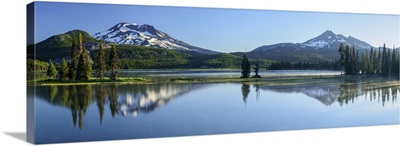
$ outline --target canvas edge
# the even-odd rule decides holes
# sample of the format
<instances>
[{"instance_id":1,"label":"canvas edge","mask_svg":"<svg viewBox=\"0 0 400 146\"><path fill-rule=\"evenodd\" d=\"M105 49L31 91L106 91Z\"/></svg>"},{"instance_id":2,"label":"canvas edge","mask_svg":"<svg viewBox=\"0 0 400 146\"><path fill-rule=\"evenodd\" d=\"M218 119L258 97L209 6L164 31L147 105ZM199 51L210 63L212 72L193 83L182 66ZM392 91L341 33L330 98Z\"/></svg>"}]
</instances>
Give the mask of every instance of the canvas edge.
<instances>
[{"instance_id":1,"label":"canvas edge","mask_svg":"<svg viewBox=\"0 0 400 146\"><path fill-rule=\"evenodd\" d=\"M34 99L33 97L29 97L29 95L34 95L35 93L35 86L33 90L28 89L28 84L26 81L27 91L27 107L26 116L27 120L26 127L26 141L33 144L35 143L35 108ZM34 31L35 33L35 2L32 2L26 5L26 33L26 40L27 46L30 45L34 44L35 36ZM27 48L26 49L26 63L28 63L28 48ZM32 55L35 55L35 51L33 52L34 54ZM28 76L28 72L26 75Z\"/></svg>"}]
</instances>

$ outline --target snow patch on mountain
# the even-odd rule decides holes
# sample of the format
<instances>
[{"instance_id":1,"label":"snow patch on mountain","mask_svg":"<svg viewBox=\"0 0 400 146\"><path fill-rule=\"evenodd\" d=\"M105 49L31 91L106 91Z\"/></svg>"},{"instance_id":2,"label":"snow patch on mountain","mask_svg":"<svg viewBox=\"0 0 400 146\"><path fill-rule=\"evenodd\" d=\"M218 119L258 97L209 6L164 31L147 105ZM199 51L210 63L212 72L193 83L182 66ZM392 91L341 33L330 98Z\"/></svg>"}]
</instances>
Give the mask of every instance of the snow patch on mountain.
<instances>
[{"instance_id":1,"label":"snow patch on mountain","mask_svg":"<svg viewBox=\"0 0 400 146\"><path fill-rule=\"evenodd\" d=\"M303 44L304 46L313 47L316 49L322 48L328 45L329 43L324 40L312 40L306 44Z\"/></svg>"},{"instance_id":2,"label":"snow patch on mountain","mask_svg":"<svg viewBox=\"0 0 400 146\"><path fill-rule=\"evenodd\" d=\"M353 46L358 49L369 49L374 46L372 46L365 42L351 36L345 36L341 34L336 34L329 30L327 30L320 35L316 37L310 39L302 43L281 43L269 45L265 45L258 47L252 51L250 52L257 54L261 53L266 54L271 54L275 53L284 52L290 53L294 51L298 52L305 51L315 50L322 51L336 51L337 53L337 50L342 43L346 45Z\"/></svg>"},{"instance_id":3,"label":"snow patch on mountain","mask_svg":"<svg viewBox=\"0 0 400 146\"><path fill-rule=\"evenodd\" d=\"M337 46L341 43L345 43L348 45L353 46L359 49L368 49L372 47L371 45L363 41L357 39L351 36L347 37L343 35L339 34L336 34L329 30L326 31L320 35L307 41L303 43L302 44L303 48L308 47L316 49L327 48L332 48L332 46Z\"/></svg>"},{"instance_id":4,"label":"snow patch on mountain","mask_svg":"<svg viewBox=\"0 0 400 146\"><path fill-rule=\"evenodd\" d=\"M99 40L102 40L119 44L124 44L144 46L161 48L174 50L191 52L205 54L217 54L218 52L213 51L197 47L191 45L176 39L161 31L148 24L139 25L135 23L128 23L122 22L124 23L119 23L115 25L107 30L99 32L94 34L93 37Z\"/></svg>"}]
</instances>

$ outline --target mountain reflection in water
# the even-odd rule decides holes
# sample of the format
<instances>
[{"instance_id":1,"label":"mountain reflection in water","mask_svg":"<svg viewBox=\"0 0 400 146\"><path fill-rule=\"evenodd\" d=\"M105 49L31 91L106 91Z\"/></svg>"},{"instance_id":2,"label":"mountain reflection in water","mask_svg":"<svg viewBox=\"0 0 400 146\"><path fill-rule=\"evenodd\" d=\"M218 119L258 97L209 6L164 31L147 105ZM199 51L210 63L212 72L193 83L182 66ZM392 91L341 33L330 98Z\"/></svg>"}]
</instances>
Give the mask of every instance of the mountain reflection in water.
<instances>
[{"instance_id":1,"label":"mountain reflection in water","mask_svg":"<svg viewBox=\"0 0 400 146\"><path fill-rule=\"evenodd\" d=\"M79 85L57 86L51 86L37 87L37 94L42 98L55 105L67 107L67 108L71 109L74 127L79 121L79 128L82 128L83 124L83 117L85 114L88 107L95 101L100 115L100 123L102 123L105 110L108 107L113 118L117 115L126 116L131 116L135 117L142 113L144 114L152 112L157 108L186 93L205 86L201 84L156 84L134 85L102 84L99 85Z\"/></svg>"},{"instance_id":2,"label":"mountain reflection in water","mask_svg":"<svg viewBox=\"0 0 400 146\"><path fill-rule=\"evenodd\" d=\"M183 95L201 88L213 88L213 85L226 83L187 83L183 84L166 83L162 84L124 84L120 85L116 84L82 85L54 86L36 86L37 96L54 105L65 107L71 110L72 120L75 128L77 124L81 130L83 127L83 120L88 107L95 103L97 107L99 116L102 124L105 111L109 110L113 118L118 115L136 117L142 114L148 114L179 97L185 97ZM384 106L391 102L396 104L400 89L400 85L397 80L375 79L347 79L329 78L322 79L309 77L301 79L287 79L271 83L259 82L245 82L241 83L241 88L234 90L241 90L242 94L242 99L246 106L249 99L250 92L256 93L254 98L257 100L261 98L268 98L269 95L263 95L264 91L268 91L280 93L290 93L303 94L317 100L323 104L329 106L336 102L341 106L353 103L359 98L363 98L372 102L376 101ZM207 97L210 93L204 93Z\"/></svg>"},{"instance_id":3,"label":"mountain reflection in water","mask_svg":"<svg viewBox=\"0 0 400 146\"><path fill-rule=\"evenodd\" d=\"M288 83L265 84L257 82L250 82L252 83L243 82L241 88L245 104L248 97L247 97L250 91L250 85L253 85L254 90L256 93L256 99L260 98L260 90L271 91L282 93L300 93L317 100L327 106L337 102L342 106L345 104L354 103L355 99L363 97L370 100L371 102L374 101L380 102L384 107L388 102L396 103L400 88L400 82L396 79L385 79L380 78L360 79L325 79L321 80L312 78L303 79Z\"/></svg>"}]
</instances>

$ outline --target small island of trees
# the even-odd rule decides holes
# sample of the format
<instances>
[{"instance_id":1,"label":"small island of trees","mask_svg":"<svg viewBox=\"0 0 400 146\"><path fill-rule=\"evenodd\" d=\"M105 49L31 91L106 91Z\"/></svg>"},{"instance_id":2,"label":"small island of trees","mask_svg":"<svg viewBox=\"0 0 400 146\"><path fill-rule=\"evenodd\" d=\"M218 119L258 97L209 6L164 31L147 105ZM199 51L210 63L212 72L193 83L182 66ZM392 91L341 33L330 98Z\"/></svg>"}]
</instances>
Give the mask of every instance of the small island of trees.
<instances>
[{"instance_id":1,"label":"small island of trees","mask_svg":"<svg viewBox=\"0 0 400 146\"><path fill-rule=\"evenodd\" d=\"M251 69L251 65L248 58L247 57L245 53L243 56L241 67L241 77L239 78L250 78ZM251 77L254 78L260 78L262 77L258 74L260 66L259 68L259 66L260 62L259 64L259 59L257 59L254 70L255 75Z\"/></svg>"}]
</instances>

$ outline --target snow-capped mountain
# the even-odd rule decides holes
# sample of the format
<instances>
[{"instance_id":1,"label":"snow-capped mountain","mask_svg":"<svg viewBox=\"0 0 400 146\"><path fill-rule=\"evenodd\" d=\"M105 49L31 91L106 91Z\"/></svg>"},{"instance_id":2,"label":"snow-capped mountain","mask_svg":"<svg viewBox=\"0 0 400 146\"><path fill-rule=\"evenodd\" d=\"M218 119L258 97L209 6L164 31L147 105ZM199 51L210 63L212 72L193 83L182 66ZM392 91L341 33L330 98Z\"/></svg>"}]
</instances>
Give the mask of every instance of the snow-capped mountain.
<instances>
[{"instance_id":1,"label":"snow-capped mountain","mask_svg":"<svg viewBox=\"0 0 400 146\"><path fill-rule=\"evenodd\" d=\"M329 30L328 30L317 36L302 43L281 43L261 46L257 48L252 51L247 53L248 57L253 58L262 58L275 60L280 61L299 62L307 62L330 61L337 61L339 58L338 50L341 43L349 45L361 50L369 49L373 46L365 42L351 36L345 36L340 34L336 34Z\"/></svg>"},{"instance_id":2,"label":"snow-capped mountain","mask_svg":"<svg viewBox=\"0 0 400 146\"><path fill-rule=\"evenodd\" d=\"M356 47L354 48L363 49L370 49L372 46L369 44L365 42L351 36L349 36L347 37L340 34L336 34L329 30L326 31L320 35L307 41L303 43L301 43L301 47L305 48L306 47L315 48L313 49L327 48L332 49L337 49L340 44L343 43L347 44L348 45Z\"/></svg>"},{"instance_id":3,"label":"snow-capped mountain","mask_svg":"<svg viewBox=\"0 0 400 146\"><path fill-rule=\"evenodd\" d=\"M287 48L298 51L300 50L309 49L338 49L341 43L347 44L348 45L353 46L358 49L369 49L374 46L372 46L365 42L351 36L346 37L346 36L340 34L336 34L329 30L328 30L316 37L306 41L302 43L282 43L270 45L266 45L259 47L252 51L264 51L276 49L282 49Z\"/></svg>"},{"instance_id":4,"label":"snow-capped mountain","mask_svg":"<svg viewBox=\"0 0 400 146\"><path fill-rule=\"evenodd\" d=\"M115 25L107 30L96 33L92 36L95 38L104 40L108 42L113 42L119 44L125 44L145 46L161 48L169 49L188 52L194 53L207 54L217 54L218 52L213 51L194 46L174 38L150 25L147 24L139 25L135 23L128 23L122 22L124 23L119 23Z\"/></svg>"}]
</instances>

